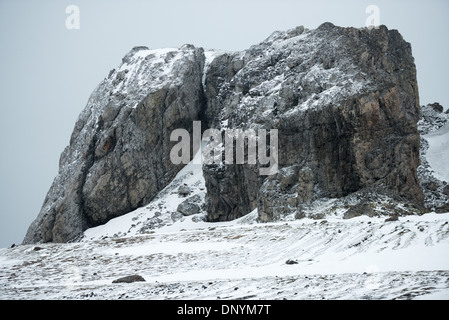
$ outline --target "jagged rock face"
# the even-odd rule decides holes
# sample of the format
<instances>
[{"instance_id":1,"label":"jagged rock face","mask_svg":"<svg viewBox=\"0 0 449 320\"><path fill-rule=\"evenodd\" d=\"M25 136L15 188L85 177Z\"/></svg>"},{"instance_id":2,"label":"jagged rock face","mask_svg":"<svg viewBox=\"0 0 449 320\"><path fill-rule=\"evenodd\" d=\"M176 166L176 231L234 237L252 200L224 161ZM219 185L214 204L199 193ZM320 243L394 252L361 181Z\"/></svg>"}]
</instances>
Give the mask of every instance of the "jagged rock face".
<instances>
[{"instance_id":1,"label":"jagged rock face","mask_svg":"<svg viewBox=\"0 0 449 320\"><path fill-rule=\"evenodd\" d=\"M279 129L279 170L277 174L266 177L258 175L258 165L206 165L204 171L207 191L208 220L212 221L233 219L249 212L258 207L260 221L272 221L285 214L294 212L316 199L341 197L361 189L380 186L389 194L400 197L422 206L423 198L416 172L419 162L419 135L417 128L420 111L415 67L410 45L404 41L398 32L384 27L372 30L336 27L327 22L314 31L306 31L301 27L285 32L276 32L266 40L246 51L219 56L210 64L206 78L206 95L208 101L205 120L216 126L226 122L230 128L255 129Z\"/></svg>"},{"instance_id":2,"label":"jagged rock face","mask_svg":"<svg viewBox=\"0 0 449 320\"><path fill-rule=\"evenodd\" d=\"M170 151L175 142L170 142L170 134L174 129L183 128L192 131L192 121L197 120L204 103L202 80L204 61L204 51L187 44L179 49L150 50L144 47L136 47L125 56L120 67L111 71L108 77L96 88L76 123L69 145L61 155L59 173L48 193L38 218L31 225L23 243L42 242L63 242L71 240L87 228L105 223L112 218L129 212L149 202L162 188L166 186L183 166L173 164L170 160Z\"/></svg>"}]
</instances>

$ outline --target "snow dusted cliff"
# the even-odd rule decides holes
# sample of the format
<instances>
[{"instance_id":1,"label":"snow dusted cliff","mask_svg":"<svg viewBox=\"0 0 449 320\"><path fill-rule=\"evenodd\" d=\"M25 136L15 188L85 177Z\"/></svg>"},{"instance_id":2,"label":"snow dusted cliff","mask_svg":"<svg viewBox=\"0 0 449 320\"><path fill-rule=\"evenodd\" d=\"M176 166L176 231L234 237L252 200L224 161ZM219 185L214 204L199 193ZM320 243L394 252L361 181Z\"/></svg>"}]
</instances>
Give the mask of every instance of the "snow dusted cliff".
<instances>
[{"instance_id":1,"label":"snow dusted cliff","mask_svg":"<svg viewBox=\"0 0 449 320\"><path fill-rule=\"evenodd\" d=\"M242 52L205 51L188 44L176 49L133 48L94 91L76 123L69 145L61 155L59 171L37 218L32 224L22 245L0 250L0 298L5 299L304 299L380 299L449 298L449 192L446 160L448 156L448 118L436 104L420 108L417 94L416 73L410 46L396 30L341 28L327 22L313 31L301 27L274 33L264 41ZM201 121L203 128L279 129L279 172L268 177L257 175L258 165L212 165L203 163L201 152L187 165L175 165L170 161L171 131L182 128L192 134L193 121ZM115 280L131 275L143 282L119 283Z\"/></svg>"},{"instance_id":2,"label":"snow dusted cliff","mask_svg":"<svg viewBox=\"0 0 449 320\"><path fill-rule=\"evenodd\" d=\"M170 137L175 129L182 129L192 135L194 121L200 121L204 130L211 128L223 131L229 129L279 130L278 171L268 176L259 174L263 164L205 164L203 168L207 221L225 221L244 216L257 208L260 221L274 221L294 212L298 218L307 216L310 207L324 199L352 197L350 205L361 214L371 215L369 208L386 197L411 206L399 214L412 214L423 212L423 195L417 176L419 161L419 134L417 128L419 112L415 66L410 46L396 30L389 30L383 26L377 29L340 28L328 22L313 31L300 27L282 32L276 32L262 42L242 52L207 52L192 45L185 45L178 49L151 50L145 47L135 47L123 58L121 66L112 70L94 91L76 124L69 145L61 155L59 173L49 191L39 214L28 230L24 243L71 241L88 228L97 226L145 205L170 183L183 164L175 164L169 157L175 142Z\"/></svg>"}]
</instances>

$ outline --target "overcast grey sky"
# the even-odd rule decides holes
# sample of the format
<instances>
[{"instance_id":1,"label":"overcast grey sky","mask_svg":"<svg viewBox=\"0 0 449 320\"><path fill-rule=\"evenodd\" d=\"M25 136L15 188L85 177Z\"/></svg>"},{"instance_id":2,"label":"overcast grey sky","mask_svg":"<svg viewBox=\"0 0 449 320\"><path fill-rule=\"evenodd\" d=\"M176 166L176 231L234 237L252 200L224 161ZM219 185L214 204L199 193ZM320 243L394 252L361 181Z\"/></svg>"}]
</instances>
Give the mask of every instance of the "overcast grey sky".
<instances>
[{"instance_id":1,"label":"overcast grey sky","mask_svg":"<svg viewBox=\"0 0 449 320\"><path fill-rule=\"evenodd\" d=\"M449 101L446 79L449 72L449 37L449 0L410 1L390 0L351 1L237 0L174 0L170 1L58 0L0 0L0 187L0 248L21 243L28 226L37 215L52 182L58 171L59 156L68 142L76 120L85 105L90 94L109 71L119 65L123 56L134 46L143 45L153 48L178 47L188 42L199 47L230 50L243 50L267 37L275 30L285 30L300 25L312 29L327 21L342 26L363 27L368 16L365 11L368 5L377 5L380 10L380 23L391 29L398 29L407 41L411 43L417 67L421 105L437 101L448 107ZM80 11L80 30L66 29L66 6L77 5Z\"/></svg>"}]
</instances>

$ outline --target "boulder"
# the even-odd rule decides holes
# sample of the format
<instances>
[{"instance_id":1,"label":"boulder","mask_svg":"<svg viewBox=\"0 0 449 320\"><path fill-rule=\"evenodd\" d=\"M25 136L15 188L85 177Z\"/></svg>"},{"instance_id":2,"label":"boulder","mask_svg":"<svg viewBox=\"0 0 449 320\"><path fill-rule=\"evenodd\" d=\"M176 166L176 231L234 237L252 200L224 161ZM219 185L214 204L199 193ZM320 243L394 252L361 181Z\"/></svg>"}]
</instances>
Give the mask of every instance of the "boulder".
<instances>
[{"instance_id":1,"label":"boulder","mask_svg":"<svg viewBox=\"0 0 449 320\"><path fill-rule=\"evenodd\" d=\"M175 211L177 212L171 212L171 219L174 223L175 222L182 219L183 218L183 214L181 212Z\"/></svg>"},{"instance_id":2,"label":"boulder","mask_svg":"<svg viewBox=\"0 0 449 320\"><path fill-rule=\"evenodd\" d=\"M449 185L446 185L443 189L443 191L442 191L444 195L449 196Z\"/></svg>"},{"instance_id":3,"label":"boulder","mask_svg":"<svg viewBox=\"0 0 449 320\"><path fill-rule=\"evenodd\" d=\"M344 213L343 219L349 219L360 216L365 215L371 217L373 217L377 215L376 211L374 210L372 205L369 203L365 202L361 202L353 206Z\"/></svg>"},{"instance_id":4,"label":"boulder","mask_svg":"<svg viewBox=\"0 0 449 320\"><path fill-rule=\"evenodd\" d=\"M429 106L437 113L442 113L444 110L443 106L437 102L427 105Z\"/></svg>"},{"instance_id":5,"label":"boulder","mask_svg":"<svg viewBox=\"0 0 449 320\"><path fill-rule=\"evenodd\" d=\"M177 211L181 213L185 216L188 216L199 213L201 210L200 206L198 204L199 200L200 202L200 198L197 194L185 200L177 206Z\"/></svg>"},{"instance_id":6,"label":"boulder","mask_svg":"<svg viewBox=\"0 0 449 320\"><path fill-rule=\"evenodd\" d=\"M132 275L128 276L122 277L112 281L112 283L127 283L140 282L144 282L146 281L142 276L138 275Z\"/></svg>"},{"instance_id":7,"label":"boulder","mask_svg":"<svg viewBox=\"0 0 449 320\"><path fill-rule=\"evenodd\" d=\"M391 215L389 218L385 219L385 222L389 222L398 221L399 219L398 215Z\"/></svg>"},{"instance_id":8,"label":"boulder","mask_svg":"<svg viewBox=\"0 0 449 320\"><path fill-rule=\"evenodd\" d=\"M192 190L191 189L191 188L186 185L181 185L178 189L178 194L185 197L186 196L190 194Z\"/></svg>"}]
</instances>

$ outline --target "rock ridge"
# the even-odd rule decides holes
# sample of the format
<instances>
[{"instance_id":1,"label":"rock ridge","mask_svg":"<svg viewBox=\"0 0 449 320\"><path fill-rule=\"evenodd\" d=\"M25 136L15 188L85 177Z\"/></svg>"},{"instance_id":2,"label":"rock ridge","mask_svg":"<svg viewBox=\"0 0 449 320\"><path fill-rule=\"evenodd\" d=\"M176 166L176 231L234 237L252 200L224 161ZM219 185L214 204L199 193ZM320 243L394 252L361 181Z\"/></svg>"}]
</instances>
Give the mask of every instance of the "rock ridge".
<instances>
[{"instance_id":1,"label":"rock ridge","mask_svg":"<svg viewBox=\"0 0 449 320\"><path fill-rule=\"evenodd\" d=\"M358 193L360 208L369 208L365 194L388 195L419 210L423 208L424 198L417 174L419 164L420 136L417 126L420 110L416 72L411 47L396 30L388 30L384 25L376 29L338 27L326 22L315 30L308 30L301 26L284 32L277 31L260 43L240 52L205 51L192 45L185 45L180 48L152 50L146 47L135 47L123 58L120 66L112 70L93 92L77 121L68 146L61 155L59 171L46 197L39 215L29 228L23 243L72 241L88 228L99 225L149 203L175 176L184 167L170 162L170 150L177 141L171 141L170 134L175 129L184 128L192 135L193 121L201 121L202 128L270 130L277 129L279 133L279 169L275 175L260 176L260 164L202 165L206 187L207 221L223 221L238 218L258 208L259 222L275 221L290 213L303 218L315 201L325 198L342 198Z\"/></svg>"}]
</instances>

